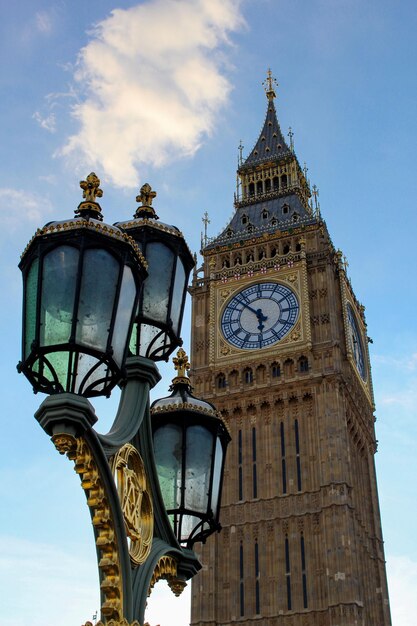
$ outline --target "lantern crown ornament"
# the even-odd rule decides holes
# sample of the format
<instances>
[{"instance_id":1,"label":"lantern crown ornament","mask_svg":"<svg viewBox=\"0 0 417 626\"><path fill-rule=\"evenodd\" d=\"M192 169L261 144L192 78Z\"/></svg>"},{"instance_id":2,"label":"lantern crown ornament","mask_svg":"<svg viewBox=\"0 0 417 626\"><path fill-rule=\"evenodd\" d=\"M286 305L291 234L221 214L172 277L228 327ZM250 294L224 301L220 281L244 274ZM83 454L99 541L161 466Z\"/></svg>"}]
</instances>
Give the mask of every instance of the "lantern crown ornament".
<instances>
[{"instance_id":1,"label":"lantern crown ornament","mask_svg":"<svg viewBox=\"0 0 417 626\"><path fill-rule=\"evenodd\" d=\"M83 200L75 211L76 218L48 223L35 234L22 255L19 266L23 275L24 290L22 359L18 366L32 384L35 392L39 391L49 394L69 392L89 397L109 394L112 389L122 379L127 348L142 283L146 276L146 262L136 242L119 228L102 223L101 206L95 200L104 194L99 187L100 181L94 172L79 184L83 190Z\"/></svg>"},{"instance_id":2,"label":"lantern crown ornament","mask_svg":"<svg viewBox=\"0 0 417 626\"><path fill-rule=\"evenodd\" d=\"M185 350L180 349L173 361L178 374L172 381L170 396L157 400L151 405L151 416L156 465L164 504L178 540L182 545L191 548L195 542L204 541L214 532L220 530L219 516L220 508L225 456L230 437L228 430L220 415L212 404L194 397L190 381L186 373L190 366Z\"/></svg>"},{"instance_id":3,"label":"lantern crown ornament","mask_svg":"<svg viewBox=\"0 0 417 626\"><path fill-rule=\"evenodd\" d=\"M139 300L137 313L131 337L129 349L133 355L146 357L155 361L167 360L172 352L182 344L181 335L182 320L189 275L194 265L194 259L179 228L160 222L152 203L157 194L147 182L141 188L136 200L142 203L137 209L132 220L116 223L117 226L132 237L145 255L148 263L148 276Z\"/></svg>"}]
</instances>

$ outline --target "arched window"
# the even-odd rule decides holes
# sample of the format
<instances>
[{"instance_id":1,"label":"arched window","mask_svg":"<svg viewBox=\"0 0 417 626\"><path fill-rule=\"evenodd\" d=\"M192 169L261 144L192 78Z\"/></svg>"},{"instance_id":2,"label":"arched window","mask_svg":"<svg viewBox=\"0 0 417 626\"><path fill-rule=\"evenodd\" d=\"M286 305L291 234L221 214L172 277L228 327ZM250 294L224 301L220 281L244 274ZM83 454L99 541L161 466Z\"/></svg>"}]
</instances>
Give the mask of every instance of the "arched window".
<instances>
[{"instance_id":1,"label":"arched window","mask_svg":"<svg viewBox=\"0 0 417 626\"><path fill-rule=\"evenodd\" d=\"M282 211L284 215L288 214L289 212L289 206L288 204L284 204L282 208Z\"/></svg>"},{"instance_id":2,"label":"arched window","mask_svg":"<svg viewBox=\"0 0 417 626\"><path fill-rule=\"evenodd\" d=\"M295 248L297 252L301 251L301 244L299 243L297 243Z\"/></svg>"},{"instance_id":3,"label":"arched window","mask_svg":"<svg viewBox=\"0 0 417 626\"><path fill-rule=\"evenodd\" d=\"M303 356L299 358L298 363L298 371L302 373L307 372L308 372L309 368L308 358Z\"/></svg>"},{"instance_id":4,"label":"arched window","mask_svg":"<svg viewBox=\"0 0 417 626\"><path fill-rule=\"evenodd\" d=\"M254 196L255 192L255 186L253 182L252 181L249 185L249 196Z\"/></svg>"},{"instance_id":5,"label":"arched window","mask_svg":"<svg viewBox=\"0 0 417 626\"><path fill-rule=\"evenodd\" d=\"M271 374L272 378L276 378L280 377L281 373L280 364L275 362L271 365Z\"/></svg>"},{"instance_id":6,"label":"arched window","mask_svg":"<svg viewBox=\"0 0 417 626\"><path fill-rule=\"evenodd\" d=\"M265 381L265 366L263 365L261 365L257 367L256 372L256 379L258 383L264 383Z\"/></svg>"},{"instance_id":7,"label":"arched window","mask_svg":"<svg viewBox=\"0 0 417 626\"><path fill-rule=\"evenodd\" d=\"M273 187L274 191L277 191L279 188L279 179L278 177L274 177L273 180Z\"/></svg>"},{"instance_id":8,"label":"arched window","mask_svg":"<svg viewBox=\"0 0 417 626\"><path fill-rule=\"evenodd\" d=\"M284 363L284 373L285 377L292 377L294 374L294 364L293 360L289 359L287 359Z\"/></svg>"},{"instance_id":9,"label":"arched window","mask_svg":"<svg viewBox=\"0 0 417 626\"><path fill-rule=\"evenodd\" d=\"M217 375L216 380L216 385L217 389L222 389L226 388L227 383L226 382L226 378L225 374L221 373Z\"/></svg>"},{"instance_id":10,"label":"arched window","mask_svg":"<svg viewBox=\"0 0 417 626\"><path fill-rule=\"evenodd\" d=\"M243 214L241 218L242 225L246 225L248 222L248 216L245 214Z\"/></svg>"},{"instance_id":11,"label":"arched window","mask_svg":"<svg viewBox=\"0 0 417 626\"><path fill-rule=\"evenodd\" d=\"M246 368L243 373L244 376L243 376L245 384L251 384L253 381L253 372L251 368Z\"/></svg>"},{"instance_id":12,"label":"arched window","mask_svg":"<svg viewBox=\"0 0 417 626\"><path fill-rule=\"evenodd\" d=\"M292 609L291 586L291 573L290 556L289 545L288 534L285 537L285 572L287 592L287 608L289 611Z\"/></svg>"},{"instance_id":13,"label":"arched window","mask_svg":"<svg viewBox=\"0 0 417 626\"><path fill-rule=\"evenodd\" d=\"M287 175L285 174L284 173L281 177L281 188L286 188L287 186Z\"/></svg>"},{"instance_id":14,"label":"arched window","mask_svg":"<svg viewBox=\"0 0 417 626\"><path fill-rule=\"evenodd\" d=\"M236 387L238 383L238 372L235 370L234 370L230 373L229 378L229 386L232 387Z\"/></svg>"},{"instance_id":15,"label":"arched window","mask_svg":"<svg viewBox=\"0 0 417 626\"><path fill-rule=\"evenodd\" d=\"M305 548L305 543L303 533L301 533L300 541L301 559L302 580L303 598L303 607L308 608L307 585L306 563Z\"/></svg>"},{"instance_id":16,"label":"arched window","mask_svg":"<svg viewBox=\"0 0 417 626\"><path fill-rule=\"evenodd\" d=\"M263 193L263 186L262 181L258 181L256 187L256 191L258 195Z\"/></svg>"},{"instance_id":17,"label":"arched window","mask_svg":"<svg viewBox=\"0 0 417 626\"><path fill-rule=\"evenodd\" d=\"M289 253L290 249L290 247L288 243L283 246L283 254L285 255Z\"/></svg>"},{"instance_id":18,"label":"arched window","mask_svg":"<svg viewBox=\"0 0 417 626\"><path fill-rule=\"evenodd\" d=\"M271 191L271 179L267 178L265 181L265 192L267 193Z\"/></svg>"},{"instance_id":19,"label":"arched window","mask_svg":"<svg viewBox=\"0 0 417 626\"><path fill-rule=\"evenodd\" d=\"M261 214L262 219L264 220L268 219L269 215L268 211L265 209L264 209Z\"/></svg>"}]
</instances>

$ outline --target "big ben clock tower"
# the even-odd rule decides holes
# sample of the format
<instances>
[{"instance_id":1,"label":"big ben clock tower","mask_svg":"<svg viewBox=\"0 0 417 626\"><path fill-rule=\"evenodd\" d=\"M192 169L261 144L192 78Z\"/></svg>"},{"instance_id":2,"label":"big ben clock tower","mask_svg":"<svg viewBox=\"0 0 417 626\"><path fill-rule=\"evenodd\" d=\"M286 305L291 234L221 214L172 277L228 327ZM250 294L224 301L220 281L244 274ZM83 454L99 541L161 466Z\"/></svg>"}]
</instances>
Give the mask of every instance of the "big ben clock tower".
<instances>
[{"instance_id":1,"label":"big ben clock tower","mask_svg":"<svg viewBox=\"0 0 417 626\"><path fill-rule=\"evenodd\" d=\"M308 181L295 156L291 137L288 145L281 131L275 110L275 82L269 71L266 83L267 108L265 121L255 147L238 168L239 192L235 199L235 214L223 232L203 245L203 267L195 273L192 288L192 376L196 393L215 404L225 418L232 437L226 465L221 520L223 531L201 548L202 570L192 583L192 626L228 626L232 624L272 626L389 626L390 616L374 461L376 447L371 376L364 309L358 302L346 273L341 252L334 248L316 201L312 202Z\"/></svg>"}]
</instances>

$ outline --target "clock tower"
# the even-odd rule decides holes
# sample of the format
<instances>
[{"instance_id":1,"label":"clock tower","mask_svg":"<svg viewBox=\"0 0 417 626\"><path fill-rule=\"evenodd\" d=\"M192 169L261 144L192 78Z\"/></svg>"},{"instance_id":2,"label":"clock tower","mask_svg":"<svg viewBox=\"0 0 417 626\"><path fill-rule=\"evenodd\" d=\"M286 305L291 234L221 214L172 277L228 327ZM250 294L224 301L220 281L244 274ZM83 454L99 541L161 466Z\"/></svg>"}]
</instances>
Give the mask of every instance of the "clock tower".
<instances>
[{"instance_id":1,"label":"clock tower","mask_svg":"<svg viewBox=\"0 0 417 626\"><path fill-rule=\"evenodd\" d=\"M267 107L264 125L254 148L244 161L240 156L235 214L220 236L204 241L202 267L194 273L192 288L192 379L196 394L214 403L223 415L232 436L226 464L221 513L222 531L201 548L202 570L192 582L192 626L228 626L232 624L272 626L387 626L391 624L374 462L376 449L373 396L364 307L356 300L341 252L334 247L317 203L317 190L311 188L294 152L291 131L288 144L281 131L275 108L275 82L269 71L265 84Z\"/></svg>"}]
</instances>

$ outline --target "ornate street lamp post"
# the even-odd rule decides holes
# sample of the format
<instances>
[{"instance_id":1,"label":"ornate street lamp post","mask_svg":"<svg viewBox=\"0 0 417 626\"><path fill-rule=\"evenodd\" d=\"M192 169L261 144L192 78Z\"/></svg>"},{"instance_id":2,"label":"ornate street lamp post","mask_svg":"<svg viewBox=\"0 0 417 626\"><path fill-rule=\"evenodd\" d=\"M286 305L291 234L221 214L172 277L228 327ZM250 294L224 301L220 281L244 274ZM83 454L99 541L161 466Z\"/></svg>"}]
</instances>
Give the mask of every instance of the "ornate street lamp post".
<instances>
[{"instance_id":1,"label":"ornate street lamp post","mask_svg":"<svg viewBox=\"0 0 417 626\"><path fill-rule=\"evenodd\" d=\"M193 398L184 367L188 366L186 356L180 351L176 360L179 375L173 380L172 413L167 412L165 399L155 403L153 409L153 439L149 406L149 391L161 378L154 361L167 358L181 343L180 333L188 276L194 262L180 232L174 227L153 224L156 219L151 203L156 194L145 184L138 199L143 202L132 221L110 226L102 223L101 208L95 198L102 196L99 178L93 173L80 183L84 194L74 219L48 224L37 232L23 254L20 265L23 275L24 290L22 359L17 368L30 380L34 390L49 394L34 415L60 452L72 460L87 498L96 542L101 596L101 626L140 626L143 622L148 593L158 579L165 578L175 594L179 595L187 582L201 567L191 547L219 528L218 520L224 455L229 437L213 406ZM114 385L123 383L119 407L110 432L102 436L92 427L98 419L87 397L109 395ZM170 446L178 464L167 491L167 459L163 453ZM200 445L201 458L195 459L190 452L195 443ZM183 495L172 501L173 488ZM156 448L159 477L155 462L154 443Z\"/></svg>"}]
</instances>

